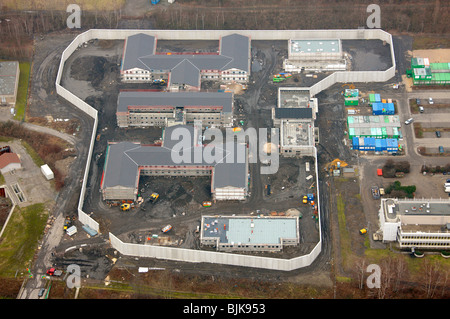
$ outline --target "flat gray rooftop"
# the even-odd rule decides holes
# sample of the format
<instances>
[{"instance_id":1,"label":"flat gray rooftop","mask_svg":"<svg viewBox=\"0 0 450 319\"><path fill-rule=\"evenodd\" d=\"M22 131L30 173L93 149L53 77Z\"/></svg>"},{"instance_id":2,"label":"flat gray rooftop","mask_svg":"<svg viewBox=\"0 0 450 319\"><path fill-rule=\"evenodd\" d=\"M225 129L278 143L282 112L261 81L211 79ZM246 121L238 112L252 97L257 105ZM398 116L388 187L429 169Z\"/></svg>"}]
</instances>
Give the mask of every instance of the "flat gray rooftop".
<instances>
[{"instance_id":1,"label":"flat gray rooftop","mask_svg":"<svg viewBox=\"0 0 450 319\"><path fill-rule=\"evenodd\" d=\"M382 201L383 208L387 218L394 220L400 215L407 216L450 216L450 200L440 199L427 199L401 200L387 199Z\"/></svg>"},{"instance_id":2,"label":"flat gray rooftop","mask_svg":"<svg viewBox=\"0 0 450 319\"><path fill-rule=\"evenodd\" d=\"M397 206L397 211L399 214L410 215L450 215L450 201L444 202L436 202L424 200L422 201L417 201L412 202L399 202Z\"/></svg>"},{"instance_id":3,"label":"flat gray rooftop","mask_svg":"<svg viewBox=\"0 0 450 319\"><path fill-rule=\"evenodd\" d=\"M290 147L303 146L313 146L313 138L311 132L311 123L307 122L302 122L293 120L295 121L283 121L282 126L282 139L281 144L286 147L292 146Z\"/></svg>"},{"instance_id":4,"label":"flat gray rooftop","mask_svg":"<svg viewBox=\"0 0 450 319\"><path fill-rule=\"evenodd\" d=\"M146 107L162 107L166 106L175 107L194 107L199 106L222 107L222 111L225 113L232 113L233 93L229 92L162 92L140 91L124 91L119 93L117 112L127 112L129 107L137 106Z\"/></svg>"},{"instance_id":5,"label":"flat gray rooftop","mask_svg":"<svg viewBox=\"0 0 450 319\"><path fill-rule=\"evenodd\" d=\"M0 62L0 95L14 95L15 91L16 77L18 76L17 71L18 62L16 61L6 61L4 62Z\"/></svg>"},{"instance_id":6,"label":"flat gray rooftop","mask_svg":"<svg viewBox=\"0 0 450 319\"><path fill-rule=\"evenodd\" d=\"M291 88L293 89L284 89L280 88L279 93L279 100L278 104L280 108L306 108L310 107L310 92L307 90Z\"/></svg>"}]
</instances>

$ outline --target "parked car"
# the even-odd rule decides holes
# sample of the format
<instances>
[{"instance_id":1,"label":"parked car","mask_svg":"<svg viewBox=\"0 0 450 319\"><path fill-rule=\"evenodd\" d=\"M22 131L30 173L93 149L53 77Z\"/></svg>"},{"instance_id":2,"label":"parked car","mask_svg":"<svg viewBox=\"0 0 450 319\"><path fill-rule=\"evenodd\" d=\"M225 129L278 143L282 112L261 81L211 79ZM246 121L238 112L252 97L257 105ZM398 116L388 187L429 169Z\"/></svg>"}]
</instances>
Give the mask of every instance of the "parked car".
<instances>
[{"instance_id":1,"label":"parked car","mask_svg":"<svg viewBox=\"0 0 450 319\"><path fill-rule=\"evenodd\" d=\"M420 99L416 99L417 106L418 105L420 105Z\"/></svg>"},{"instance_id":2,"label":"parked car","mask_svg":"<svg viewBox=\"0 0 450 319\"><path fill-rule=\"evenodd\" d=\"M434 102L432 98L430 96L429 100L429 104L434 104Z\"/></svg>"},{"instance_id":3,"label":"parked car","mask_svg":"<svg viewBox=\"0 0 450 319\"><path fill-rule=\"evenodd\" d=\"M414 120L413 118L410 118L405 121L405 125L407 125L411 124Z\"/></svg>"},{"instance_id":4,"label":"parked car","mask_svg":"<svg viewBox=\"0 0 450 319\"><path fill-rule=\"evenodd\" d=\"M441 136L441 135L440 131L436 131L435 133L437 138L440 138Z\"/></svg>"},{"instance_id":5,"label":"parked car","mask_svg":"<svg viewBox=\"0 0 450 319\"><path fill-rule=\"evenodd\" d=\"M439 153L444 153L444 149L443 146L439 146Z\"/></svg>"},{"instance_id":6,"label":"parked car","mask_svg":"<svg viewBox=\"0 0 450 319\"><path fill-rule=\"evenodd\" d=\"M424 107L423 106L419 106L419 112L422 113L424 112Z\"/></svg>"},{"instance_id":7,"label":"parked car","mask_svg":"<svg viewBox=\"0 0 450 319\"><path fill-rule=\"evenodd\" d=\"M380 198L380 194L379 189L377 186L372 186L371 190L373 198L375 199L379 199Z\"/></svg>"},{"instance_id":8,"label":"parked car","mask_svg":"<svg viewBox=\"0 0 450 319\"><path fill-rule=\"evenodd\" d=\"M42 288L39 290L38 297L42 297L44 295L45 289L46 288Z\"/></svg>"}]
</instances>

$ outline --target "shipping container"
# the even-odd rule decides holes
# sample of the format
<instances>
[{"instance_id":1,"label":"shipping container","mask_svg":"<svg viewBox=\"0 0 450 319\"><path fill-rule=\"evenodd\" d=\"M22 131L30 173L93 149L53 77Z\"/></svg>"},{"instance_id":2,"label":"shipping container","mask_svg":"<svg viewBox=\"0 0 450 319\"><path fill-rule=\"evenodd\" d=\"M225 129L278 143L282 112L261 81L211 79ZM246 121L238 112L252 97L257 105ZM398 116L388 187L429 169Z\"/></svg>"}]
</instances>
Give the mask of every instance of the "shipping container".
<instances>
[{"instance_id":1,"label":"shipping container","mask_svg":"<svg viewBox=\"0 0 450 319\"><path fill-rule=\"evenodd\" d=\"M54 174L53 172L47 164L41 166L41 171L48 181L54 178Z\"/></svg>"},{"instance_id":2,"label":"shipping container","mask_svg":"<svg viewBox=\"0 0 450 319\"><path fill-rule=\"evenodd\" d=\"M395 112L395 108L393 103L382 103L376 102L372 104L372 114L375 115L393 115Z\"/></svg>"}]
</instances>

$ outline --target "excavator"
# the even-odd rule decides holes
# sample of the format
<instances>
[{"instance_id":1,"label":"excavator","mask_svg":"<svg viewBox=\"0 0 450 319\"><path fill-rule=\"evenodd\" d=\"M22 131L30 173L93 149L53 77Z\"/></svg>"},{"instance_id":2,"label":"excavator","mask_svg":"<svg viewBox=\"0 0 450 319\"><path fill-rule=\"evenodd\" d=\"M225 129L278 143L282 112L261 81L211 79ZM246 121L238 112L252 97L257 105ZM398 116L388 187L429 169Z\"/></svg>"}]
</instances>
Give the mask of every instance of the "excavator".
<instances>
[{"instance_id":1,"label":"excavator","mask_svg":"<svg viewBox=\"0 0 450 319\"><path fill-rule=\"evenodd\" d=\"M343 161L338 158L334 159L334 160L327 164L326 165L325 169L329 172L331 172L339 168L348 166L348 164L344 161Z\"/></svg>"}]
</instances>

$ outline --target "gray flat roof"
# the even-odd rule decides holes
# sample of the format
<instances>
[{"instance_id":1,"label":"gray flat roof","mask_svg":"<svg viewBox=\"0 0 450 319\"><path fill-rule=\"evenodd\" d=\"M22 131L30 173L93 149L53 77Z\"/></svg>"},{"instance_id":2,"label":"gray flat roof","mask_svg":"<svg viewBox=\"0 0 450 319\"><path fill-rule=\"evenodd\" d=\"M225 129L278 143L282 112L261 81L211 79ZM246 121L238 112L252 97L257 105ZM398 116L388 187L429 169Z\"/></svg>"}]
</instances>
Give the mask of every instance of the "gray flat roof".
<instances>
[{"instance_id":1,"label":"gray flat roof","mask_svg":"<svg viewBox=\"0 0 450 319\"><path fill-rule=\"evenodd\" d=\"M156 106L165 107L169 106L174 107L200 106L223 107L222 111L225 113L232 113L233 95L231 92L161 92L139 91L124 91L119 93L117 112L127 112L129 106L136 106L149 107Z\"/></svg>"},{"instance_id":2,"label":"gray flat roof","mask_svg":"<svg viewBox=\"0 0 450 319\"><path fill-rule=\"evenodd\" d=\"M3 62L0 62L0 95L14 95L15 91L16 78L18 77L17 70L18 62L16 61L7 61Z\"/></svg>"},{"instance_id":3,"label":"gray flat roof","mask_svg":"<svg viewBox=\"0 0 450 319\"><path fill-rule=\"evenodd\" d=\"M312 109L313 108L275 108L275 118L280 119L311 119L313 118Z\"/></svg>"},{"instance_id":4,"label":"gray flat roof","mask_svg":"<svg viewBox=\"0 0 450 319\"><path fill-rule=\"evenodd\" d=\"M202 233L203 237L208 237L219 238L219 243L226 244L224 243L244 244L280 244L282 238L298 238L297 217L264 217L260 218L252 217L248 217L204 216Z\"/></svg>"}]
</instances>

